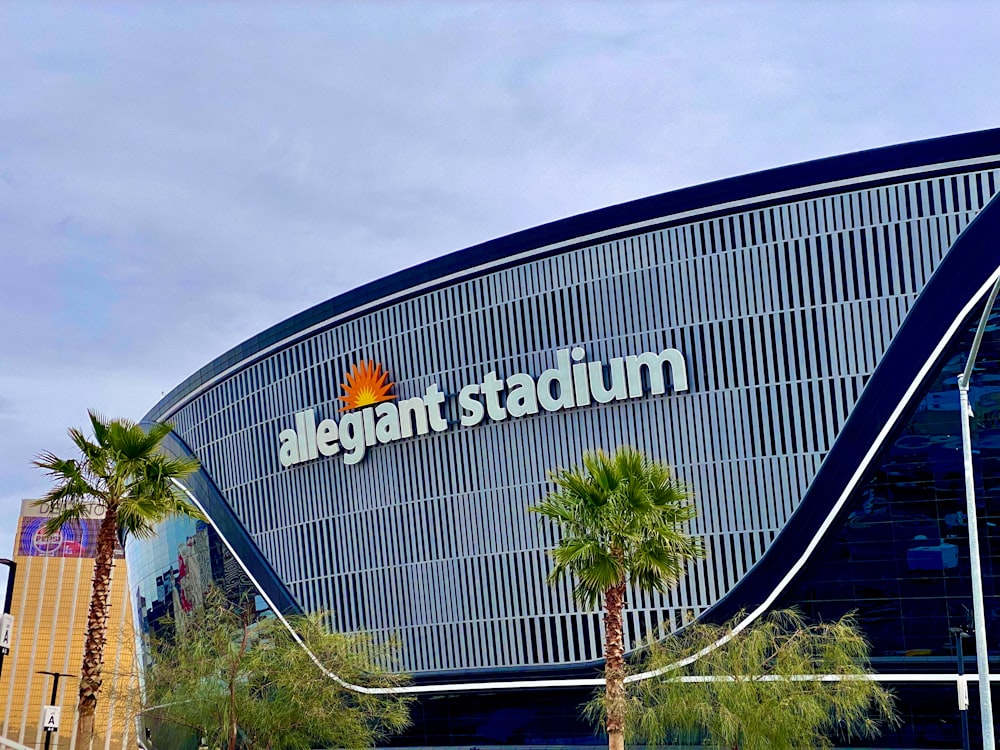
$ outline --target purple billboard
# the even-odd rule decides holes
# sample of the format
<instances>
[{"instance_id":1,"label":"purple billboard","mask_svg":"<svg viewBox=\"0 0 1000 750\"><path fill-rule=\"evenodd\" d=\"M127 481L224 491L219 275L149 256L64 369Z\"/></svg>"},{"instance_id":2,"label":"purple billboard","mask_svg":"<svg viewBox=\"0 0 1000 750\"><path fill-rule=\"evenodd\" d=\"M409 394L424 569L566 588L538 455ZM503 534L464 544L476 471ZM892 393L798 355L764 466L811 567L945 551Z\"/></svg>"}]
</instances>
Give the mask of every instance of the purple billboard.
<instances>
[{"instance_id":1,"label":"purple billboard","mask_svg":"<svg viewBox=\"0 0 1000 750\"><path fill-rule=\"evenodd\" d=\"M87 518L69 522L53 535L45 534L44 525L49 519L45 517L35 516L24 516L22 522L18 543L18 555L32 557L54 557L95 558L100 519ZM116 545L115 557L124 557L120 546Z\"/></svg>"}]
</instances>

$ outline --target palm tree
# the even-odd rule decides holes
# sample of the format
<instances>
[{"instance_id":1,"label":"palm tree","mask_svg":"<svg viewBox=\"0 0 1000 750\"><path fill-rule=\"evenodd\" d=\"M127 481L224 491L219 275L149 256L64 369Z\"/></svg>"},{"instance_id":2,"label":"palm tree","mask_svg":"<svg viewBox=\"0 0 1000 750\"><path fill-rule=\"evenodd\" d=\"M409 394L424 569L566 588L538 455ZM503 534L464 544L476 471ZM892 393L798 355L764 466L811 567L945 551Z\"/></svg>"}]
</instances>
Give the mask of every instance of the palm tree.
<instances>
[{"instance_id":1,"label":"palm tree","mask_svg":"<svg viewBox=\"0 0 1000 750\"><path fill-rule=\"evenodd\" d=\"M161 451L161 443L173 428L167 424L155 424L147 430L128 420L109 420L90 410L93 439L88 439L79 429L69 429L69 436L81 454L78 459L62 459L49 452L41 453L32 463L45 471L55 485L37 504L54 516L45 525L45 533L56 534L64 524L88 517L96 510L103 513L98 532L92 593L88 615L78 706L78 734L84 748L92 746L95 712L102 681L101 672L106 633L112 568L116 542L130 535L146 539L154 534L153 525L176 513L203 519L202 514L182 498L171 480L181 480L199 468L195 459L169 457Z\"/></svg>"},{"instance_id":2,"label":"palm tree","mask_svg":"<svg viewBox=\"0 0 1000 750\"><path fill-rule=\"evenodd\" d=\"M621 446L612 457L601 451L584 453L582 468L559 469L549 474L558 489L531 510L557 523L561 537L550 553L554 563L548 582L555 582L568 573L575 579L574 596L582 603L595 608L603 598L605 630L605 718L610 750L620 750L624 747L625 669L622 618L627 585L664 592L680 578L686 561L703 554L700 540L688 535L684 527L697 514L684 487L674 480L667 466L650 460L634 448Z\"/></svg>"}]
</instances>

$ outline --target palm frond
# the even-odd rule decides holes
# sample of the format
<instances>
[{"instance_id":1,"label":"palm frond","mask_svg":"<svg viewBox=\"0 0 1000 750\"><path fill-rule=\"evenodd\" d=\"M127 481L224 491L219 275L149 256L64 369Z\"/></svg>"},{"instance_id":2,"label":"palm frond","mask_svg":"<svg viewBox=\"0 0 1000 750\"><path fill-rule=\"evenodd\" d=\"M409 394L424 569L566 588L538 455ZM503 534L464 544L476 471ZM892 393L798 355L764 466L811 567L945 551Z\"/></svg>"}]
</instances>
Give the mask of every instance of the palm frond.
<instances>
[{"instance_id":1,"label":"palm frond","mask_svg":"<svg viewBox=\"0 0 1000 750\"><path fill-rule=\"evenodd\" d=\"M46 526L56 530L63 523L85 516L94 504L112 509L117 514L120 536L136 535L142 537L150 535L154 524L176 513L202 518L201 514L178 496L171 480L182 479L198 469L198 461L192 458L167 456L161 452L160 445L172 428L167 424L153 424L148 430L127 419L109 420L92 409L88 414L93 435L90 439L80 429L70 428L69 434L80 455L75 459L63 459L49 452L40 453L32 462L53 480L54 485L38 503L49 512L57 514Z\"/></svg>"},{"instance_id":2,"label":"palm frond","mask_svg":"<svg viewBox=\"0 0 1000 750\"><path fill-rule=\"evenodd\" d=\"M45 511L56 514L47 519L43 527L43 532L47 535L54 535L60 532L64 525L90 517L94 506L84 502L75 503L67 503L61 506L49 506Z\"/></svg>"},{"instance_id":3,"label":"palm frond","mask_svg":"<svg viewBox=\"0 0 1000 750\"><path fill-rule=\"evenodd\" d=\"M682 575L687 561L704 553L701 543L687 533L687 523L695 517L695 508L683 486L673 480L668 467L648 459L634 448L623 446L610 456L600 450L584 453L582 467L554 470L549 477L557 488L529 510L556 524L561 536L550 553L553 563L549 577L551 583L569 574L575 581L575 597L588 603L596 603L609 587L631 580L645 589L663 590L674 584Z\"/></svg>"}]
</instances>

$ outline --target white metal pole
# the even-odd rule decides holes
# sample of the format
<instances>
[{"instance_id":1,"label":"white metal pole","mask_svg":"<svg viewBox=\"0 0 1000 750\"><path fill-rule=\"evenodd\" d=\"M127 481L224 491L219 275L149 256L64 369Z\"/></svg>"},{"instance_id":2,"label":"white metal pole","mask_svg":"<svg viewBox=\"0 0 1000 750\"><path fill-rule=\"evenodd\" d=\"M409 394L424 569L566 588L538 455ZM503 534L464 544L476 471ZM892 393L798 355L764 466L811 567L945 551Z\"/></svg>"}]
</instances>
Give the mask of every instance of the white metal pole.
<instances>
[{"instance_id":1,"label":"white metal pole","mask_svg":"<svg viewBox=\"0 0 1000 750\"><path fill-rule=\"evenodd\" d=\"M958 376L967 515L974 622L983 741L983 747L987 750L996 750L994 732L988 648L987 644L978 527L972 458L970 426L969 421L973 416L969 403L969 387L979 348L986 326L1000 287L1000 277L993 285L973 340L966 366L962 374Z\"/></svg>"},{"instance_id":2,"label":"white metal pole","mask_svg":"<svg viewBox=\"0 0 1000 750\"><path fill-rule=\"evenodd\" d=\"M976 504L973 474L970 429L969 420L972 416L968 396L968 383L963 383L960 376L959 388L962 423L962 435L969 543L970 566L977 661L979 693L982 723L983 741L983 748L995 748L988 651L985 627L985 619Z\"/></svg>"}]
</instances>

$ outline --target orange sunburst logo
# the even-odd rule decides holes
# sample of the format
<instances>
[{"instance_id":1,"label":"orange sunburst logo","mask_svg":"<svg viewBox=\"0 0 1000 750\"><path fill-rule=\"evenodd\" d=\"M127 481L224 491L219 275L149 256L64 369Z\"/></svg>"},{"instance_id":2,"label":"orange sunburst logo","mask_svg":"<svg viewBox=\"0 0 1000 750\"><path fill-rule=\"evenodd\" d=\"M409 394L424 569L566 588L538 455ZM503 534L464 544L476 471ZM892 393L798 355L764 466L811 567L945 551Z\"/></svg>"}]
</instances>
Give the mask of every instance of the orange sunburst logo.
<instances>
[{"instance_id":1,"label":"orange sunburst logo","mask_svg":"<svg viewBox=\"0 0 1000 750\"><path fill-rule=\"evenodd\" d=\"M395 384L388 381L389 375L387 371L383 371L381 365L369 360L352 366L351 370L345 376L347 382L340 384L346 395L338 397L346 405L341 408L340 412L375 404L397 398L389 392Z\"/></svg>"}]
</instances>

